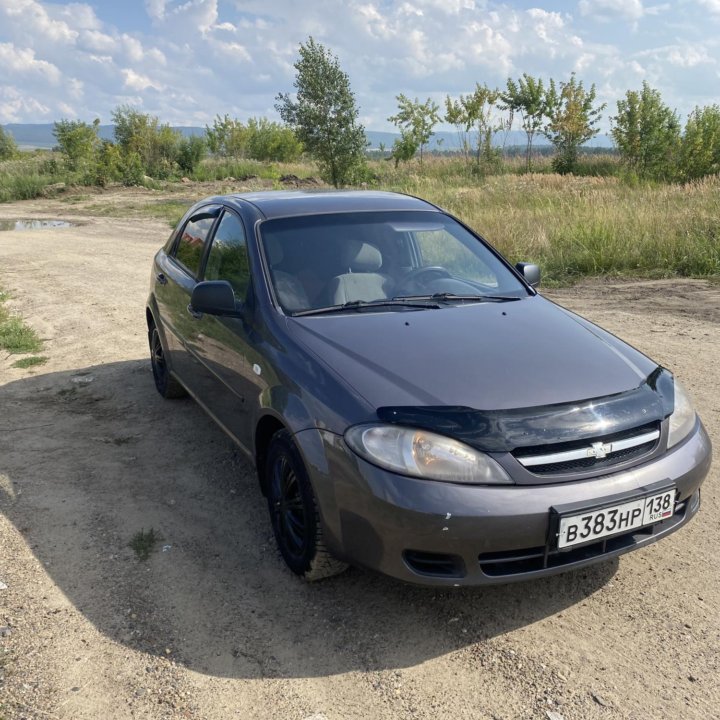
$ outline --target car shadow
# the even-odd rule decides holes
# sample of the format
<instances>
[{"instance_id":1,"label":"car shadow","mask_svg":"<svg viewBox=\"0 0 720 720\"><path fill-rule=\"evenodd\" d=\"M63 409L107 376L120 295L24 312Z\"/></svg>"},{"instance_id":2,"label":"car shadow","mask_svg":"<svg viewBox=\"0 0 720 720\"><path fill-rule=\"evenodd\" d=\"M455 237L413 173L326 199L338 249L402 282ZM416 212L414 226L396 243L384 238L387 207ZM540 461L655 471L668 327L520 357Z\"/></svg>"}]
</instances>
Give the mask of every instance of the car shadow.
<instances>
[{"instance_id":1,"label":"car shadow","mask_svg":"<svg viewBox=\"0 0 720 720\"><path fill-rule=\"evenodd\" d=\"M303 583L285 569L275 549L265 506L252 467L192 400L164 401L156 394L147 360L133 360L62 372L35 375L0 386L0 509L19 531L52 580L83 616L113 641L150 654L172 658L196 671L222 677L317 677L357 670L377 670L409 667L562 612L602 588L617 571L616 560L571 573L518 584L472 589L437 589L411 586L358 569L316 584ZM146 562L138 559L129 542L152 530L157 539Z\"/></svg>"}]
</instances>

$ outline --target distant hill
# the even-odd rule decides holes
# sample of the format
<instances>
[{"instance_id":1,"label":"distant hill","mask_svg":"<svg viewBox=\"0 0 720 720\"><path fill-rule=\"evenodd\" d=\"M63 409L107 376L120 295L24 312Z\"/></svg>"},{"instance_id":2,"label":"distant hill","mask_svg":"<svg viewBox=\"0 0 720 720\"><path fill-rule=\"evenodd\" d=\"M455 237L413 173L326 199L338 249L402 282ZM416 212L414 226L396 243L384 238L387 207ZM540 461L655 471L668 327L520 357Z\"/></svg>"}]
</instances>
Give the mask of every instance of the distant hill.
<instances>
[{"instance_id":1,"label":"distant hill","mask_svg":"<svg viewBox=\"0 0 720 720\"><path fill-rule=\"evenodd\" d=\"M8 124L3 126L5 130L10 132L20 147L48 149L54 147L56 143L52 133L53 123L45 124ZM455 132L440 131L432 137L429 147L432 150L452 151L460 149L460 143ZM399 136L398 133L368 130L366 133L370 148L378 148L381 142L388 151ZM505 143L507 147L518 146L524 146L526 141L525 132L515 130L509 133ZM612 148L612 141L607 135L600 135L587 144L588 147ZM205 127L185 126L177 126L176 129L186 136L199 135L204 135ZM114 140L114 125L100 125L99 134L102 139ZM541 136L535 139L534 146L548 146L549 142ZM494 140L494 144L498 146L502 144L502 137L498 134Z\"/></svg>"}]
</instances>

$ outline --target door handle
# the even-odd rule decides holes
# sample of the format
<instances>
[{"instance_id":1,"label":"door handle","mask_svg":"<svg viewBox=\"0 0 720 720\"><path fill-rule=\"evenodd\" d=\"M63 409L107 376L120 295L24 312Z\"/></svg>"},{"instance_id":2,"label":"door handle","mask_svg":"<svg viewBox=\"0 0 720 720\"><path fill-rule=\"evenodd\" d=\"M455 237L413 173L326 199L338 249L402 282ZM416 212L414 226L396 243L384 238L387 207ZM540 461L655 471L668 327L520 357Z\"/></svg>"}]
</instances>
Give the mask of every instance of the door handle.
<instances>
[{"instance_id":1,"label":"door handle","mask_svg":"<svg viewBox=\"0 0 720 720\"><path fill-rule=\"evenodd\" d=\"M164 285L168 283L166 276L161 272L160 272L156 274L156 278L158 282L162 285Z\"/></svg>"},{"instance_id":2,"label":"door handle","mask_svg":"<svg viewBox=\"0 0 720 720\"><path fill-rule=\"evenodd\" d=\"M197 311L193 308L191 304L187 304L187 311L192 317L196 319L200 319L203 317L203 313Z\"/></svg>"}]
</instances>

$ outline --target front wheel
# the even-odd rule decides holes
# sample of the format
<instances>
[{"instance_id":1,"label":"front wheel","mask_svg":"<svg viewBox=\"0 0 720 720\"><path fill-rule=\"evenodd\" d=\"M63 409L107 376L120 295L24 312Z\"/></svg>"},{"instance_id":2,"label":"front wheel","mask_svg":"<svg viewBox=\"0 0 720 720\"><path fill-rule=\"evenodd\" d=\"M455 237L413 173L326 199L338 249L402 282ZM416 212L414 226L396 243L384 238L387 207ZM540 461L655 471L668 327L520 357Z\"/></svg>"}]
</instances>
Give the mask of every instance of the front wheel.
<instances>
[{"instance_id":1,"label":"front wheel","mask_svg":"<svg viewBox=\"0 0 720 720\"><path fill-rule=\"evenodd\" d=\"M152 371L156 388L162 397L168 399L178 398L186 396L187 392L184 388L171 374L168 367L165 353L157 326L153 323L149 328L148 335L150 350Z\"/></svg>"},{"instance_id":2,"label":"front wheel","mask_svg":"<svg viewBox=\"0 0 720 720\"><path fill-rule=\"evenodd\" d=\"M289 433L283 430L276 433L272 438L268 452L265 467L268 505L273 529L278 548L287 566L296 574L309 581L319 580L339 573L348 568L346 564L336 559L325 547L321 525L314 494L301 456Z\"/></svg>"}]
</instances>

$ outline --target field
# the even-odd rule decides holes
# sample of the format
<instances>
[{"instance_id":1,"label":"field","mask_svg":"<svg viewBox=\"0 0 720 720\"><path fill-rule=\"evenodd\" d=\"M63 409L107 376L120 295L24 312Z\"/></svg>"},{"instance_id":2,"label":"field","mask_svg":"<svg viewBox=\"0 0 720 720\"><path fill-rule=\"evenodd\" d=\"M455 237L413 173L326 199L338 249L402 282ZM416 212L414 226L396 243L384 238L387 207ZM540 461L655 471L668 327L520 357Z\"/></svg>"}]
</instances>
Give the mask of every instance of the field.
<instances>
[{"instance_id":1,"label":"field","mask_svg":"<svg viewBox=\"0 0 720 720\"><path fill-rule=\"evenodd\" d=\"M624 177L617 157L600 155L583 158L578 177L552 174L548 158L537 158L533 174L521 174L522 160L507 158L496 175L476 178L460 159L427 157L422 167L416 160L395 170L392 162L377 160L369 162L369 189L395 190L423 197L449 210L486 236L510 259L537 262L544 268L546 284L566 284L581 277L601 275L643 277L720 277L720 178L714 177L690 184L639 184ZM152 194L143 196L141 211L176 222L186 205L171 201L179 195L188 201L201 197L204 191L293 186L296 177L301 185L315 187L318 170L310 163L286 165L241 161L206 161L194 172L194 182L184 184L147 181L148 189L172 198L170 202L151 202ZM62 179L64 189L56 196L69 202L83 193L98 193L98 189L71 185L83 181L79 173L61 174L62 163L45 155L0 163L0 200L25 199L57 192L57 180ZM95 203L89 203L89 211L105 214L119 211L100 192Z\"/></svg>"},{"instance_id":2,"label":"field","mask_svg":"<svg viewBox=\"0 0 720 720\"><path fill-rule=\"evenodd\" d=\"M717 464L704 484L702 511L690 525L657 545L590 569L526 584L451 592L410 587L355 569L331 581L306 586L285 570L274 548L266 510L252 469L193 401L164 402L154 390L147 354L144 311L152 255L168 236L170 224L192 200L221 190L281 185L279 179L194 183L158 189L76 190L48 198L0 205L0 218L68 218L75 228L0 233L0 284L7 292L5 312L18 314L38 333L47 362L39 367L14 367L20 355L0 354L0 717L4 720L128 718L304 720L482 718L542 720L715 718L720 704L720 503ZM678 373L688 387L713 439L720 439L720 331L720 287L710 275L717 272L718 183L690 187L628 188L614 178L563 179L541 174L492 178L475 186L456 186L440 177L400 175L386 184L432 198L481 231L513 258L539 260L554 283L579 280L574 286L546 289L546 295L614 332ZM590 266L607 276L583 280Z\"/></svg>"}]
</instances>

